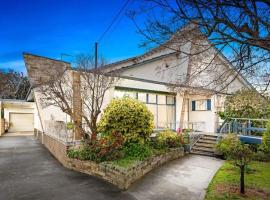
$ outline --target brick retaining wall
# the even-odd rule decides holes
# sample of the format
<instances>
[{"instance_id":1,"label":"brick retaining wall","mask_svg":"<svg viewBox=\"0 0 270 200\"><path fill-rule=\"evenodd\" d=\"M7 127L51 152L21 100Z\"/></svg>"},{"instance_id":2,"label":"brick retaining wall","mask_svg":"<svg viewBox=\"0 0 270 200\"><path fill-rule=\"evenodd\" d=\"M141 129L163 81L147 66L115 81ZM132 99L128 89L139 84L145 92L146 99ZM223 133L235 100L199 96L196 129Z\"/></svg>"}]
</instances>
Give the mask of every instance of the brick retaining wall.
<instances>
[{"instance_id":1,"label":"brick retaining wall","mask_svg":"<svg viewBox=\"0 0 270 200\"><path fill-rule=\"evenodd\" d=\"M66 154L68 147L65 143L63 143L48 135L43 134L43 143L49 151L53 154L56 159L66 167L70 169L94 176L101 178L115 185L119 188L124 190L129 188L130 185L142 177L150 171L159 166L169 161L182 157L184 154L184 149L182 148L173 149L169 152L158 156L152 157L144 161L142 161L138 164L129 168L123 168L114 166L109 163L102 163L98 164L92 161L83 161L75 159L67 158ZM37 139L41 139L42 132L35 130L35 136Z\"/></svg>"}]
</instances>

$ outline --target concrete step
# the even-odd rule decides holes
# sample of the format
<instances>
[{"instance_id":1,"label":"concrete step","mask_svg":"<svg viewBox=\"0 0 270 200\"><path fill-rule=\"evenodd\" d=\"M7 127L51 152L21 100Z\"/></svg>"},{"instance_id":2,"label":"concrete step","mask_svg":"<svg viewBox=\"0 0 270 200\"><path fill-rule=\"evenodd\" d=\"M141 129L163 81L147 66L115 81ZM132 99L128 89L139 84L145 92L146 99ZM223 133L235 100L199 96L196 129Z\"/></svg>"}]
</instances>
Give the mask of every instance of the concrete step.
<instances>
[{"instance_id":1,"label":"concrete step","mask_svg":"<svg viewBox=\"0 0 270 200\"><path fill-rule=\"evenodd\" d=\"M209 140L201 139L196 143L200 143L211 144L216 144L216 141L212 140Z\"/></svg>"},{"instance_id":2,"label":"concrete step","mask_svg":"<svg viewBox=\"0 0 270 200\"><path fill-rule=\"evenodd\" d=\"M189 153L193 154L207 156L215 157L215 154L213 153L201 151L193 150Z\"/></svg>"},{"instance_id":3,"label":"concrete step","mask_svg":"<svg viewBox=\"0 0 270 200\"><path fill-rule=\"evenodd\" d=\"M217 140L217 137L208 136L204 136L200 139L206 140L210 140L215 141Z\"/></svg>"},{"instance_id":4,"label":"concrete step","mask_svg":"<svg viewBox=\"0 0 270 200\"><path fill-rule=\"evenodd\" d=\"M199 147L196 146L196 145L191 149L193 150L206 152L213 153L215 152L214 148Z\"/></svg>"},{"instance_id":5,"label":"concrete step","mask_svg":"<svg viewBox=\"0 0 270 200\"><path fill-rule=\"evenodd\" d=\"M201 147L212 148L216 147L215 146L215 144L213 143L208 144L210 143L198 142L193 146Z\"/></svg>"}]
</instances>

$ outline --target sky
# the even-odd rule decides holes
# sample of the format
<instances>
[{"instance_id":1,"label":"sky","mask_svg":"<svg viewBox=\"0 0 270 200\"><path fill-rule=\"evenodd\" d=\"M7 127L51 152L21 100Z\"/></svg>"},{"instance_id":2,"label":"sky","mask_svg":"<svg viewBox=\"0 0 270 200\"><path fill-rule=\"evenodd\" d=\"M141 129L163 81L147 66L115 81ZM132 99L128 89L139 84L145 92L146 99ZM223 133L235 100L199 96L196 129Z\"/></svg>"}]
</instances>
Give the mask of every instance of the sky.
<instances>
[{"instance_id":1,"label":"sky","mask_svg":"<svg viewBox=\"0 0 270 200\"><path fill-rule=\"evenodd\" d=\"M124 4L126 0L0 0L0 69L6 69L10 68L21 72L26 73L22 55L23 52L31 53L43 56L57 59L61 59L61 54L77 55L83 53L94 53L94 44L110 24L113 18ZM112 62L141 54L146 50L139 48L139 43L143 40L143 36L137 33L136 28L132 21L125 15L126 11L133 9L134 4L132 1L127 5L126 9L109 31L99 43L99 54L105 58L108 62ZM63 60L70 61L75 57L67 56L63 56Z\"/></svg>"}]
</instances>

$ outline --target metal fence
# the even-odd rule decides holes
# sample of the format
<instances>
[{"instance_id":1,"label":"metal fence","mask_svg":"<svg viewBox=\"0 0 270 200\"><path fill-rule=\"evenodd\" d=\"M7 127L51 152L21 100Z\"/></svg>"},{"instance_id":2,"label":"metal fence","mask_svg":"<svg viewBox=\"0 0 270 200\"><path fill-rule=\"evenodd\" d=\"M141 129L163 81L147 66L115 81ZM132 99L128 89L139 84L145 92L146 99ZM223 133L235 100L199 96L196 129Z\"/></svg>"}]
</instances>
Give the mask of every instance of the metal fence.
<instances>
[{"instance_id":1,"label":"metal fence","mask_svg":"<svg viewBox=\"0 0 270 200\"><path fill-rule=\"evenodd\" d=\"M45 123L45 134L46 134L58 140L59 141L67 143L71 143L75 141L73 131L71 130L67 130L67 127L65 122L64 121L60 121L46 120Z\"/></svg>"}]
</instances>

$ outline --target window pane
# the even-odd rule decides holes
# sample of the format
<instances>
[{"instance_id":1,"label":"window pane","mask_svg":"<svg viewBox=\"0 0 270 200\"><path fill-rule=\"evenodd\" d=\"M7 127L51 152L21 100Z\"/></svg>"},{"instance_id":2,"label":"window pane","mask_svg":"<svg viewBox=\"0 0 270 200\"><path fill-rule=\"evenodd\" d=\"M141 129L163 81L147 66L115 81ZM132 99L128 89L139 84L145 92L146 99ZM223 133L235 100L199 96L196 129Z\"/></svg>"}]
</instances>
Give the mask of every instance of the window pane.
<instances>
[{"instance_id":1,"label":"window pane","mask_svg":"<svg viewBox=\"0 0 270 200\"><path fill-rule=\"evenodd\" d=\"M148 103L156 103L156 95L154 94L148 94Z\"/></svg>"},{"instance_id":2,"label":"window pane","mask_svg":"<svg viewBox=\"0 0 270 200\"><path fill-rule=\"evenodd\" d=\"M135 98L136 100L137 96L136 92L126 91L124 93L124 97L126 97Z\"/></svg>"},{"instance_id":3,"label":"window pane","mask_svg":"<svg viewBox=\"0 0 270 200\"><path fill-rule=\"evenodd\" d=\"M166 96L164 95L158 95L158 104L166 104Z\"/></svg>"},{"instance_id":4,"label":"window pane","mask_svg":"<svg viewBox=\"0 0 270 200\"><path fill-rule=\"evenodd\" d=\"M166 128L168 127L167 120L167 116L166 112L167 113L166 109L166 105L158 105L158 128Z\"/></svg>"},{"instance_id":5,"label":"window pane","mask_svg":"<svg viewBox=\"0 0 270 200\"><path fill-rule=\"evenodd\" d=\"M176 103L174 102L175 100L176 99L172 96L167 96L167 104L172 105Z\"/></svg>"},{"instance_id":6,"label":"window pane","mask_svg":"<svg viewBox=\"0 0 270 200\"><path fill-rule=\"evenodd\" d=\"M204 100L200 100L196 101L196 110L206 110L206 101Z\"/></svg>"},{"instance_id":7,"label":"window pane","mask_svg":"<svg viewBox=\"0 0 270 200\"><path fill-rule=\"evenodd\" d=\"M138 100L145 103L146 101L146 93L138 93Z\"/></svg>"},{"instance_id":8,"label":"window pane","mask_svg":"<svg viewBox=\"0 0 270 200\"><path fill-rule=\"evenodd\" d=\"M147 108L151 111L154 116L154 126L156 129L157 125L157 105L146 104Z\"/></svg>"},{"instance_id":9,"label":"window pane","mask_svg":"<svg viewBox=\"0 0 270 200\"><path fill-rule=\"evenodd\" d=\"M124 91L115 90L114 93L114 97L117 98L122 98L124 95Z\"/></svg>"},{"instance_id":10,"label":"window pane","mask_svg":"<svg viewBox=\"0 0 270 200\"><path fill-rule=\"evenodd\" d=\"M167 106L167 120L168 128L173 129L175 129L175 106Z\"/></svg>"}]
</instances>

